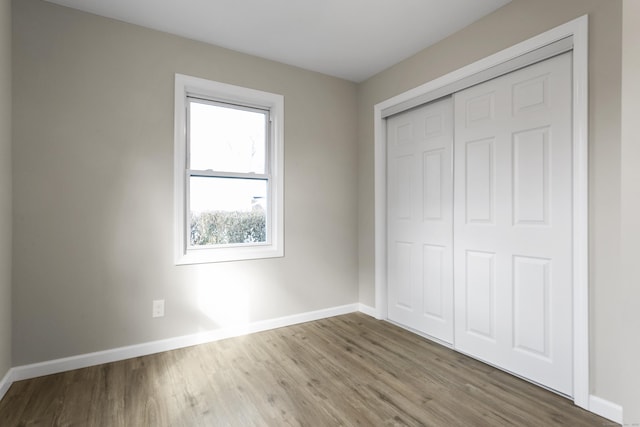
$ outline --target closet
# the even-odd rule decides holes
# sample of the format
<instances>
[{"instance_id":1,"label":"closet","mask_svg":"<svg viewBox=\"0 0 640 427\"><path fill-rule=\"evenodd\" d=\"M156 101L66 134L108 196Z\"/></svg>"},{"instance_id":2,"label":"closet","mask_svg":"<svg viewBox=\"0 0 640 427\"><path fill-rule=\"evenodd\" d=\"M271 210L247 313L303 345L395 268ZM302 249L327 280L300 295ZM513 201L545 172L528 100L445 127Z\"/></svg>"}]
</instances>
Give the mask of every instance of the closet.
<instances>
[{"instance_id":1,"label":"closet","mask_svg":"<svg viewBox=\"0 0 640 427\"><path fill-rule=\"evenodd\" d=\"M564 394L572 396L572 308L572 235L573 231L572 166L572 85L571 52L566 52L459 91L386 118L387 140L387 311L389 320L451 346L457 350Z\"/></svg>"}]
</instances>

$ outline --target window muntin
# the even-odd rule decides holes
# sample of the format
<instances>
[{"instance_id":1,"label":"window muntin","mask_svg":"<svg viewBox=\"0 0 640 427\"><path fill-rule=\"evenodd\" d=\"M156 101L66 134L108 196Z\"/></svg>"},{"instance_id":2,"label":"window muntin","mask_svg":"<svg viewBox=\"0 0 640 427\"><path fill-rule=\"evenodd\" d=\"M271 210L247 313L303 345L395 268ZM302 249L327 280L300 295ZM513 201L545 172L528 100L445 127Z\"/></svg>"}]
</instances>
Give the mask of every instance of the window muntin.
<instances>
[{"instance_id":1,"label":"window muntin","mask_svg":"<svg viewBox=\"0 0 640 427\"><path fill-rule=\"evenodd\" d=\"M175 195L175 264L186 264L275 257L283 256L283 124L284 98L279 95L178 74L176 74L174 187Z\"/></svg>"}]
</instances>

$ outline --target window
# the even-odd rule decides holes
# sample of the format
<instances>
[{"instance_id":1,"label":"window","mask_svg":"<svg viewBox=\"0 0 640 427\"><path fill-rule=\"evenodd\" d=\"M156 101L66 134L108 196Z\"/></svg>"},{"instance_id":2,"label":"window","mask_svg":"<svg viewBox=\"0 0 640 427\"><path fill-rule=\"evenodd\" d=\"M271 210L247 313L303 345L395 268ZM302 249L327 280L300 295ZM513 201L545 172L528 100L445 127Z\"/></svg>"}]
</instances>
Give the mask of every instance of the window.
<instances>
[{"instance_id":1,"label":"window","mask_svg":"<svg viewBox=\"0 0 640 427\"><path fill-rule=\"evenodd\" d=\"M175 156L174 162L175 196L175 264L187 264L263 258L283 256L283 121L284 99L279 95L177 74L175 81Z\"/></svg>"}]
</instances>

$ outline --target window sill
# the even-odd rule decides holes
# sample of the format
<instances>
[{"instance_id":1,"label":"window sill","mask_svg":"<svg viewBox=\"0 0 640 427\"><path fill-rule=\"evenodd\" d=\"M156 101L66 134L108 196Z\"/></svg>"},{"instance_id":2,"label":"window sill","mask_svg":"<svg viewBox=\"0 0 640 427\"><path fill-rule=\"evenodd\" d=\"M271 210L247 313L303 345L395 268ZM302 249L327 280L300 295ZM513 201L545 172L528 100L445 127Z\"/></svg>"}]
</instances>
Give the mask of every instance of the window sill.
<instances>
[{"instance_id":1,"label":"window sill","mask_svg":"<svg viewBox=\"0 0 640 427\"><path fill-rule=\"evenodd\" d=\"M283 257L284 253L283 249L270 245L262 246L236 247L189 249L184 253L176 254L175 265L182 265L199 264L210 263L227 262L247 260L272 258Z\"/></svg>"}]
</instances>

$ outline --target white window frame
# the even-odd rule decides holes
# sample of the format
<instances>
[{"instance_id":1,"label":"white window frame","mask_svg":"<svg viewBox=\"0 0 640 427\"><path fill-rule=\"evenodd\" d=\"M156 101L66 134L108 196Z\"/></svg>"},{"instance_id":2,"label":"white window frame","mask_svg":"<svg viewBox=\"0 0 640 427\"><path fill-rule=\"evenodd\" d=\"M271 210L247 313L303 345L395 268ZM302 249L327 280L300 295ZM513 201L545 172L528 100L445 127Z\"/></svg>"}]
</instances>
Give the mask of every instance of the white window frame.
<instances>
[{"instance_id":1,"label":"white window frame","mask_svg":"<svg viewBox=\"0 0 640 427\"><path fill-rule=\"evenodd\" d=\"M174 151L174 256L176 265L220 262L279 257L284 256L284 202L283 193L284 181L283 177L284 167L284 97L280 95L180 74L175 74ZM230 246L211 246L196 248L189 246L188 225L188 157L187 120L188 96L200 97L220 102L268 110L270 123L268 127L267 150L267 168L270 174L267 207L267 242Z\"/></svg>"}]
</instances>

